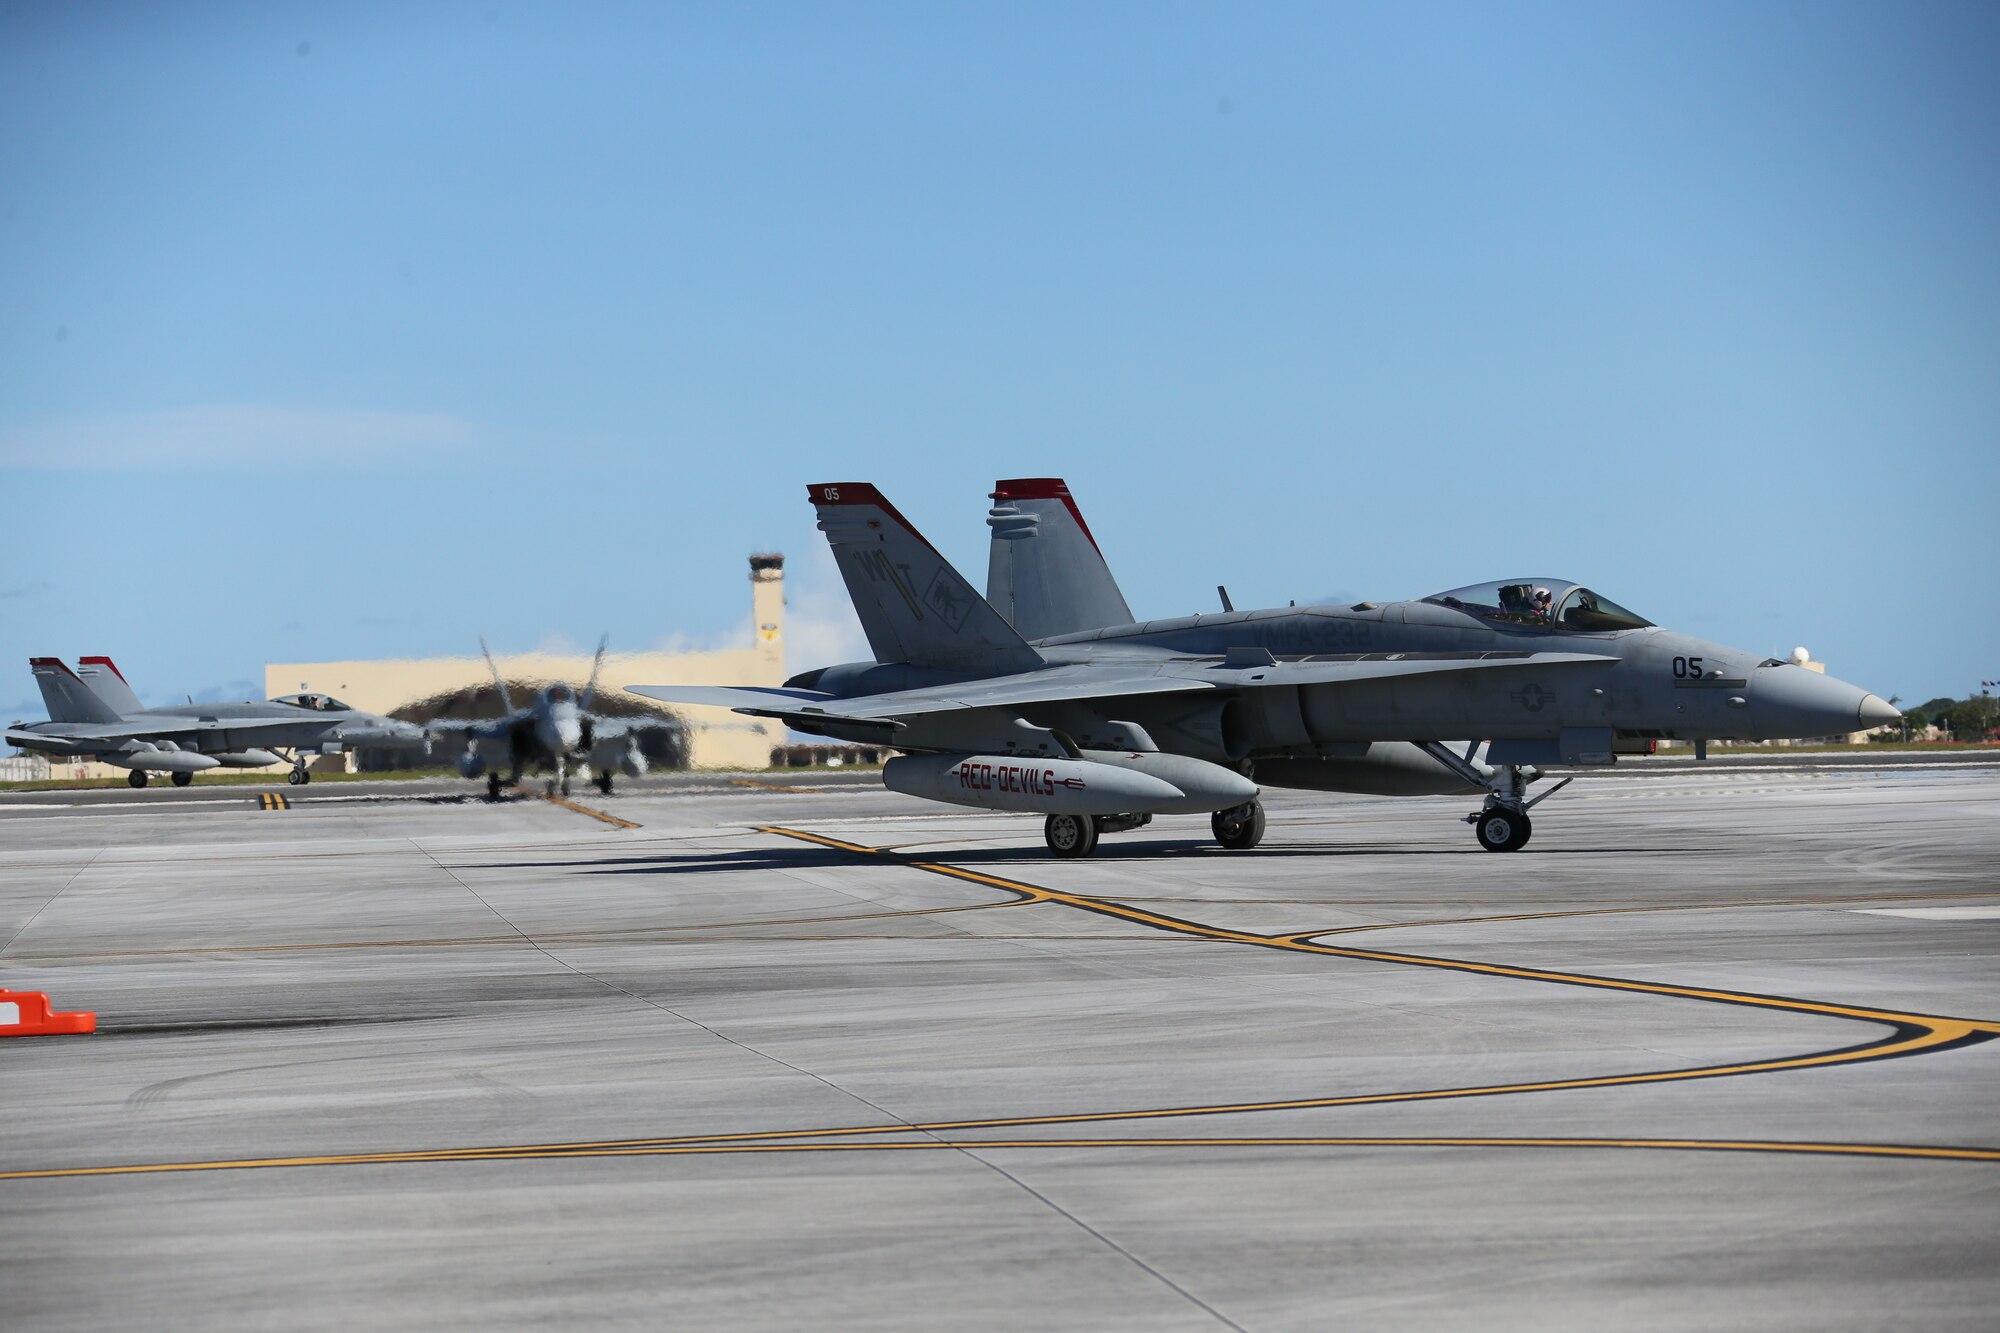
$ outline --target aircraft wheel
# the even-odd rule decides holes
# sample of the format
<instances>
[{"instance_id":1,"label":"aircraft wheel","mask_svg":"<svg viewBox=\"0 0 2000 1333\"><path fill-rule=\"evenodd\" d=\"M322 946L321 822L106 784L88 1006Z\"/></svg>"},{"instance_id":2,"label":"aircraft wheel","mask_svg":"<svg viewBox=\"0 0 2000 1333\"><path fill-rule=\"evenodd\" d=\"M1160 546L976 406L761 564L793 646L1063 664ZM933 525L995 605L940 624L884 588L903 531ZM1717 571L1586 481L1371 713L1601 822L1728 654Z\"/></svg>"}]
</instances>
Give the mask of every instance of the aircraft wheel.
<instances>
[{"instance_id":1,"label":"aircraft wheel","mask_svg":"<svg viewBox=\"0 0 2000 1333\"><path fill-rule=\"evenodd\" d=\"M177 787L187 787L192 781L193 773L184 771L177 771L171 774L172 784Z\"/></svg>"},{"instance_id":2,"label":"aircraft wheel","mask_svg":"<svg viewBox=\"0 0 2000 1333\"><path fill-rule=\"evenodd\" d=\"M1060 858L1080 858L1089 856L1097 846L1100 833L1099 822L1095 817L1064 814L1052 814L1045 820L1045 840L1051 852Z\"/></svg>"},{"instance_id":3,"label":"aircraft wheel","mask_svg":"<svg viewBox=\"0 0 2000 1333\"><path fill-rule=\"evenodd\" d=\"M1260 801L1254 799L1241 806L1214 813L1211 822L1212 830L1220 845L1230 850L1247 850L1255 847L1260 843L1266 829L1266 815Z\"/></svg>"},{"instance_id":4,"label":"aircraft wheel","mask_svg":"<svg viewBox=\"0 0 2000 1333\"><path fill-rule=\"evenodd\" d=\"M497 802L500 798L502 781L497 773L490 773L487 779L487 800Z\"/></svg>"},{"instance_id":5,"label":"aircraft wheel","mask_svg":"<svg viewBox=\"0 0 2000 1333\"><path fill-rule=\"evenodd\" d=\"M560 794L567 798L571 793L571 783L569 778L565 777L560 781Z\"/></svg>"},{"instance_id":6,"label":"aircraft wheel","mask_svg":"<svg viewBox=\"0 0 2000 1333\"><path fill-rule=\"evenodd\" d=\"M1517 851L1527 843L1531 834L1531 819L1524 813L1496 807L1483 813L1476 822L1476 836L1482 848L1489 851Z\"/></svg>"},{"instance_id":7,"label":"aircraft wheel","mask_svg":"<svg viewBox=\"0 0 2000 1333\"><path fill-rule=\"evenodd\" d=\"M612 793L613 783L613 775L607 772L596 775L594 782L601 794L608 796Z\"/></svg>"},{"instance_id":8,"label":"aircraft wheel","mask_svg":"<svg viewBox=\"0 0 2000 1333\"><path fill-rule=\"evenodd\" d=\"M144 788L148 782L148 776L144 770L134 768L128 774L128 784L135 789Z\"/></svg>"},{"instance_id":9,"label":"aircraft wheel","mask_svg":"<svg viewBox=\"0 0 2000 1333\"><path fill-rule=\"evenodd\" d=\"M288 785L302 785L309 780L309 775L303 767L294 767L288 773L286 779Z\"/></svg>"}]
</instances>

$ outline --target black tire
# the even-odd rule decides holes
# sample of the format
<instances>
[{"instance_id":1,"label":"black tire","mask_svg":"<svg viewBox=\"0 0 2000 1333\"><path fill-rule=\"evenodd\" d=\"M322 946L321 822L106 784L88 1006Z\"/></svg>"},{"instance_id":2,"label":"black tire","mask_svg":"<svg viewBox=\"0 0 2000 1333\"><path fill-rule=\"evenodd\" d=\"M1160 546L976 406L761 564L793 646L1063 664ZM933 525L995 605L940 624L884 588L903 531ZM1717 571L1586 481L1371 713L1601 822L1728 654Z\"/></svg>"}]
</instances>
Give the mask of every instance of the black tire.
<instances>
[{"instance_id":1,"label":"black tire","mask_svg":"<svg viewBox=\"0 0 2000 1333\"><path fill-rule=\"evenodd\" d=\"M490 773L487 779L487 800L497 802L500 798L502 781L498 773Z\"/></svg>"},{"instance_id":2,"label":"black tire","mask_svg":"<svg viewBox=\"0 0 2000 1333\"><path fill-rule=\"evenodd\" d=\"M1478 842L1484 850L1499 852L1515 852L1526 844L1531 834L1531 822L1526 813L1497 808L1482 813L1475 825Z\"/></svg>"},{"instance_id":3,"label":"black tire","mask_svg":"<svg viewBox=\"0 0 2000 1333\"><path fill-rule=\"evenodd\" d=\"M598 774L594 780L600 793L607 796L611 794L613 789L613 775L607 772Z\"/></svg>"},{"instance_id":4,"label":"black tire","mask_svg":"<svg viewBox=\"0 0 2000 1333\"><path fill-rule=\"evenodd\" d=\"M148 784L148 776L144 770L135 768L128 773L128 785L136 789L143 789Z\"/></svg>"},{"instance_id":5,"label":"black tire","mask_svg":"<svg viewBox=\"0 0 2000 1333\"><path fill-rule=\"evenodd\" d=\"M1045 840L1051 852L1057 857L1071 859L1087 857L1095 850L1101 834L1097 817L1065 814L1051 814L1045 821Z\"/></svg>"},{"instance_id":6,"label":"black tire","mask_svg":"<svg viewBox=\"0 0 2000 1333\"><path fill-rule=\"evenodd\" d=\"M286 780L289 785L302 785L308 781L308 773L301 767L295 767L288 772Z\"/></svg>"},{"instance_id":7,"label":"black tire","mask_svg":"<svg viewBox=\"0 0 2000 1333\"><path fill-rule=\"evenodd\" d=\"M567 797L571 795L571 781L566 775L560 782L560 796Z\"/></svg>"},{"instance_id":8,"label":"black tire","mask_svg":"<svg viewBox=\"0 0 2000 1333\"><path fill-rule=\"evenodd\" d=\"M1212 830L1220 846L1232 850L1247 850L1256 847L1261 841L1266 829L1266 815L1260 801L1254 799L1244 805L1213 813L1211 821Z\"/></svg>"},{"instance_id":9,"label":"black tire","mask_svg":"<svg viewBox=\"0 0 2000 1333\"><path fill-rule=\"evenodd\" d=\"M171 774L172 785L179 787L186 787L193 781L193 773L185 771L176 771Z\"/></svg>"}]
</instances>

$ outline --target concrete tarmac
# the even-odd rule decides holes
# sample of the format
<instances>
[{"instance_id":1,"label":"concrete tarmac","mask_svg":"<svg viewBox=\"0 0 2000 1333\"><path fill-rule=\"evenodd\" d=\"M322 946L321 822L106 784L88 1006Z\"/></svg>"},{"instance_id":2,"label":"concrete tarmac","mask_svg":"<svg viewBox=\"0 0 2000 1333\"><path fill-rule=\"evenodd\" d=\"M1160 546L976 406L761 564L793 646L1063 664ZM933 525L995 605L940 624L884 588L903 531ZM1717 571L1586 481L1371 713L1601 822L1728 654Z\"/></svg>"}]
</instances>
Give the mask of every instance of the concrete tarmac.
<instances>
[{"instance_id":1,"label":"concrete tarmac","mask_svg":"<svg viewBox=\"0 0 2000 1333\"><path fill-rule=\"evenodd\" d=\"M1193 817L1109 837L1091 861L1051 860L1034 818L952 810L883 793L871 780L704 776L497 806L404 784L309 784L268 810L257 788L0 796L0 984L100 1015L96 1035L0 1040L0 1326L10 1328L432 1328L549 1325L914 1328L1993 1327L2000 1277L2000 768L1988 763L1842 765L1801 760L1776 767L1628 765L1585 777L1537 809L1532 845L1512 856L1477 849L1457 798L1386 799L1271 792L1264 846L1227 853Z\"/></svg>"}]
</instances>

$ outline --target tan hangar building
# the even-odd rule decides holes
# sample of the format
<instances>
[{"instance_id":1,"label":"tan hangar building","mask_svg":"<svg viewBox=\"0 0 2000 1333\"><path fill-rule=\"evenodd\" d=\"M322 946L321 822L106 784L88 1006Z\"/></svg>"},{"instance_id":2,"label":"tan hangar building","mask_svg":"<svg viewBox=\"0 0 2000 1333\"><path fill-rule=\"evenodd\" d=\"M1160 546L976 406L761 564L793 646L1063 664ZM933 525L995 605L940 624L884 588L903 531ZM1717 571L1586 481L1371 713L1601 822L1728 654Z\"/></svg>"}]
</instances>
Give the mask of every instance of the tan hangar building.
<instances>
[{"instance_id":1,"label":"tan hangar building","mask_svg":"<svg viewBox=\"0 0 2000 1333\"><path fill-rule=\"evenodd\" d=\"M780 685L786 679L783 630L784 592L782 555L758 553L749 558L753 616L752 641L741 647L705 652L608 652L600 679L599 693L656 709L661 707L622 693L623 684ZM304 691L329 694L355 708L385 714L471 689L490 688L492 676L483 657L267 664L264 691L270 698ZM771 763L772 750L785 744L785 730L779 722L744 717L724 709L677 707L671 710L688 724L687 761L691 767L763 769ZM497 657L496 662L511 687L561 681L581 688L591 675L592 657L531 653ZM329 756L322 763L344 767L348 756ZM431 762L449 762L441 753Z\"/></svg>"}]
</instances>

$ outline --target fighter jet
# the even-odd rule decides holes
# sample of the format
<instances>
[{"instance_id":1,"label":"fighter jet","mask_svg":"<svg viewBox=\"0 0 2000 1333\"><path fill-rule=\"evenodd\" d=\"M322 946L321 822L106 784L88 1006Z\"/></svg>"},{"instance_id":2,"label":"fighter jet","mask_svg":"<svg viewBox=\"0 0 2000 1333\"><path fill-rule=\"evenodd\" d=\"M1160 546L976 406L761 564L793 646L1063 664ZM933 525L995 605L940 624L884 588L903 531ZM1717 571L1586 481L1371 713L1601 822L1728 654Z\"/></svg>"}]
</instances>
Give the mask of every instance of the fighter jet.
<instances>
[{"instance_id":1,"label":"fighter jet","mask_svg":"<svg viewBox=\"0 0 2000 1333\"><path fill-rule=\"evenodd\" d=\"M56 657L29 659L51 718L45 723L15 723L4 732L8 744L52 754L91 759L129 769L128 783L137 789L147 786L149 772L168 772L175 786L187 786L195 773L220 767L255 768L291 761L287 781L295 785L309 781L308 759L361 746L424 746L422 730L410 724L354 709L329 695L293 694L263 702L205 703L144 708L109 657L81 658L81 675Z\"/></svg>"},{"instance_id":2,"label":"fighter jet","mask_svg":"<svg viewBox=\"0 0 2000 1333\"><path fill-rule=\"evenodd\" d=\"M476 720L437 719L427 724L430 734L464 738L465 747L456 764L466 779L486 775L488 800L498 800L504 785L518 786L526 769L549 773L548 793L569 795L573 764L585 781L594 781L601 793L611 794L615 772L642 777L649 766L640 741L650 732L681 730L679 723L665 719L608 717L590 712L608 644L608 635L598 646L590 678L580 697L568 683L556 682L539 689L528 704L517 709L483 637L480 644L505 713L500 718ZM503 781L500 771L504 766L510 773Z\"/></svg>"},{"instance_id":3,"label":"fighter jet","mask_svg":"<svg viewBox=\"0 0 2000 1333\"><path fill-rule=\"evenodd\" d=\"M1067 483L1058 477L997 480L989 497L993 503L986 520L990 530L987 601L1034 646L1061 636L1132 625L1135 619ZM1349 747L1350 752L1264 759L1258 766L1258 780L1267 785L1378 795L1460 795L1484 791L1407 741L1386 741ZM1474 746L1469 757L1478 762L1482 750ZM1463 753L1463 742L1450 742Z\"/></svg>"},{"instance_id":4,"label":"fighter jet","mask_svg":"<svg viewBox=\"0 0 2000 1333\"><path fill-rule=\"evenodd\" d=\"M831 483L808 488L876 660L818 668L775 688L631 686L641 696L780 719L793 729L904 750L883 769L888 788L947 803L1045 814L1045 842L1056 856L1088 856L1103 834L1139 826L1149 814L1206 813L1222 847L1251 849L1265 832L1259 784L1312 786L1310 763L1365 755L1379 742L1406 742L1485 799L1466 819L1487 851L1518 851L1530 840L1530 810L1573 778L1531 797L1529 787L1556 769L1614 764L1621 740L1690 739L1702 757L1710 740L1808 737L1869 728L1898 718L1894 707L1862 689L1788 663L1663 629L1586 586L1564 579L1512 577L1410 600L1229 611L1050 635L1031 645L868 483ZM1487 742L1484 756L1446 744L1469 735Z\"/></svg>"}]
</instances>

